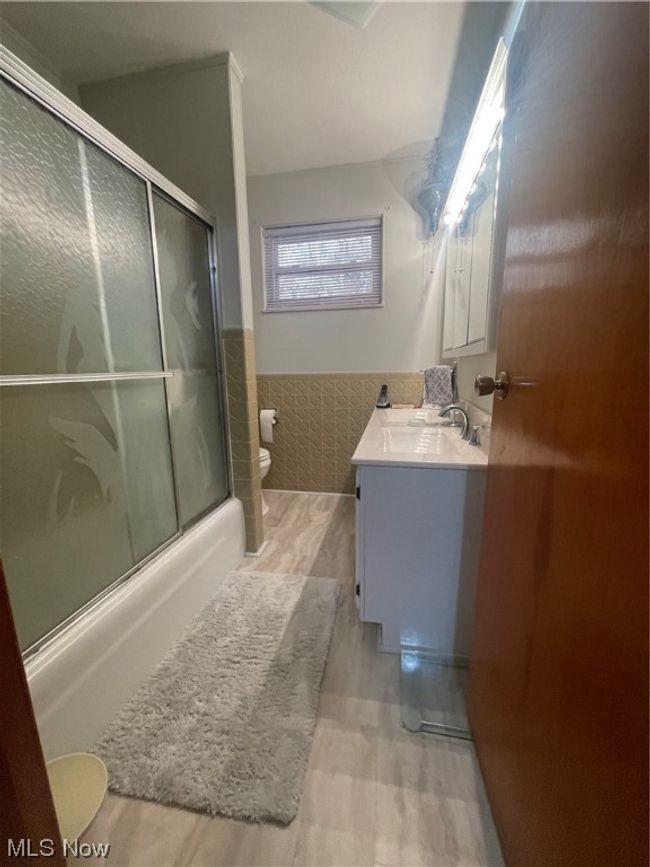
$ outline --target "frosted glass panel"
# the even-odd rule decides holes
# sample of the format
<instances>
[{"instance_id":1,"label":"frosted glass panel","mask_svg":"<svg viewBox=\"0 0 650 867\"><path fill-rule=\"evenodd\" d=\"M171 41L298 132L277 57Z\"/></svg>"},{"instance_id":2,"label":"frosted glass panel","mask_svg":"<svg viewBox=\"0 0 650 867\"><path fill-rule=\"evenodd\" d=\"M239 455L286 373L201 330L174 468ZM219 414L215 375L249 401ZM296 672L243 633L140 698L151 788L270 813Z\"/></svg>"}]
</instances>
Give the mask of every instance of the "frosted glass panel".
<instances>
[{"instance_id":1,"label":"frosted glass panel","mask_svg":"<svg viewBox=\"0 0 650 867\"><path fill-rule=\"evenodd\" d=\"M206 226L158 195L153 195L167 361L174 374L167 387L171 408L171 427L181 520L185 526L198 515L228 495L222 416L217 369L208 250L208 230Z\"/></svg>"},{"instance_id":2,"label":"frosted glass panel","mask_svg":"<svg viewBox=\"0 0 650 867\"><path fill-rule=\"evenodd\" d=\"M3 81L0 85L0 131L2 214L0 337L0 374L78 373L161 369L160 339L157 326L154 275L145 183L20 91Z\"/></svg>"},{"instance_id":3,"label":"frosted glass panel","mask_svg":"<svg viewBox=\"0 0 650 867\"><path fill-rule=\"evenodd\" d=\"M177 528L163 384L158 381L129 382L0 388L1 437L0 444L0 503L1 549L21 646L31 645L175 534Z\"/></svg>"},{"instance_id":4,"label":"frosted glass panel","mask_svg":"<svg viewBox=\"0 0 650 867\"><path fill-rule=\"evenodd\" d=\"M118 412L121 431L121 440L124 444L121 457L123 465L134 563L144 558L176 533L178 525L175 503L169 429L163 381L121 383L115 393L120 397L115 403Z\"/></svg>"},{"instance_id":5,"label":"frosted glass panel","mask_svg":"<svg viewBox=\"0 0 650 867\"><path fill-rule=\"evenodd\" d=\"M30 647L135 568L192 521L228 496L222 408L211 295L208 226L156 194L157 245L153 239L146 182L13 85L0 80L0 376L64 374L72 383L20 385L0 381L0 545L21 647ZM138 379L137 372L163 370L163 358L154 261L154 248L158 246L164 327L171 379ZM130 380L83 382L83 374L136 374Z\"/></svg>"}]
</instances>

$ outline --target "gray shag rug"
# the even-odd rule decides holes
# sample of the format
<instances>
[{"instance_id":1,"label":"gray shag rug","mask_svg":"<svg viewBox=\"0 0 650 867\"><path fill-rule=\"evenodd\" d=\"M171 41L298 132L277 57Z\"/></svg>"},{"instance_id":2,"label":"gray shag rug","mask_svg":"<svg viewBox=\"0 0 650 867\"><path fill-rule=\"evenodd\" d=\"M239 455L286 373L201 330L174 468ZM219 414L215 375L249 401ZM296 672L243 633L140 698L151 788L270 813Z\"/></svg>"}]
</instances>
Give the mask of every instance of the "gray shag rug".
<instances>
[{"instance_id":1,"label":"gray shag rug","mask_svg":"<svg viewBox=\"0 0 650 867\"><path fill-rule=\"evenodd\" d=\"M110 789L116 793L232 818L288 824L297 813L317 716L319 694L333 629L339 589L335 579L280 574L239 572L231 574L182 636L105 731L93 749L107 764Z\"/></svg>"}]
</instances>

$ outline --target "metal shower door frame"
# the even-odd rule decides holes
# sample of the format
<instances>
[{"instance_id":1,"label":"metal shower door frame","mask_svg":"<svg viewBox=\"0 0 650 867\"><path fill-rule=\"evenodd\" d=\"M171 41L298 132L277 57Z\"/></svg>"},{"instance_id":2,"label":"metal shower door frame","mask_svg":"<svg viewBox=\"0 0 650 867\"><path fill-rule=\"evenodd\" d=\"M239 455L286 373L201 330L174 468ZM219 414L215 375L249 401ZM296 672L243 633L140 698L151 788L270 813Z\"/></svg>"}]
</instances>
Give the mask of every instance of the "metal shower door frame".
<instances>
[{"instance_id":1,"label":"metal shower door frame","mask_svg":"<svg viewBox=\"0 0 650 867\"><path fill-rule=\"evenodd\" d=\"M163 381L177 524L176 533L26 649L23 653L24 660L31 657L136 573L145 565L176 541L189 529L232 497L234 489L223 345L221 326L222 316L217 239L218 230L216 218L47 81L36 73L18 57L0 43L0 79L18 89L88 141L99 148L145 183L154 275L156 309L161 351L162 371L105 372L73 375L68 374L0 376L0 387L69 383L129 381L159 379ZM177 467L171 431L171 408L167 384L174 372L168 369L164 327L153 200L153 193L160 194L171 203L202 223L206 227L215 346L218 401L222 416L222 447L226 468L227 495L197 515L185 526L181 525Z\"/></svg>"}]
</instances>

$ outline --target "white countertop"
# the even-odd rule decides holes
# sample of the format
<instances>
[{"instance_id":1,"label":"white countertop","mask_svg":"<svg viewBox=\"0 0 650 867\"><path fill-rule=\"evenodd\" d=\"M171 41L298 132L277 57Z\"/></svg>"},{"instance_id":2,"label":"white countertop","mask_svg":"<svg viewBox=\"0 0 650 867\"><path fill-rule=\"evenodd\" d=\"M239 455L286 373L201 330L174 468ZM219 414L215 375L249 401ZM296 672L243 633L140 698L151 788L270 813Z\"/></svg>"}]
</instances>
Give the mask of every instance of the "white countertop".
<instances>
[{"instance_id":1,"label":"white countertop","mask_svg":"<svg viewBox=\"0 0 650 867\"><path fill-rule=\"evenodd\" d=\"M351 461L353 465L373 465L454 469L486 469L487 455L482 447L470 445L460 438L460 429L444 426L434 410L426 413L427 420L435 424L413 426L410 422L421 420L425 415L425 411L413 409L375 409L361 438Z\"/></svg>"}]
</instances>

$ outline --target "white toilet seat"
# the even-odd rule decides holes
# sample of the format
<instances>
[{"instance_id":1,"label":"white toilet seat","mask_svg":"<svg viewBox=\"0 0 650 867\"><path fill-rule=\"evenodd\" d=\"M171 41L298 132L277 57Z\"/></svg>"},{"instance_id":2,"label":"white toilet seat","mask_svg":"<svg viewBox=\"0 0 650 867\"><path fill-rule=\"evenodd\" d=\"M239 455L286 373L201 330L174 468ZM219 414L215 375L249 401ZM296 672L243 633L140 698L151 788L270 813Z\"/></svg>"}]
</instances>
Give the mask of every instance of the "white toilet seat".
<instances>
[{"instance_id":1,"label":"white toilet seat","mask_svg":"<svg viewBox=\"0 0 650 867\"><path fill-rule=\"evenodd\" d=\"M271 460L271 456L269 450L260 446L259 453L260 463L261 465L266 464L270 464Z\"/></svg>"}]
</instances>

